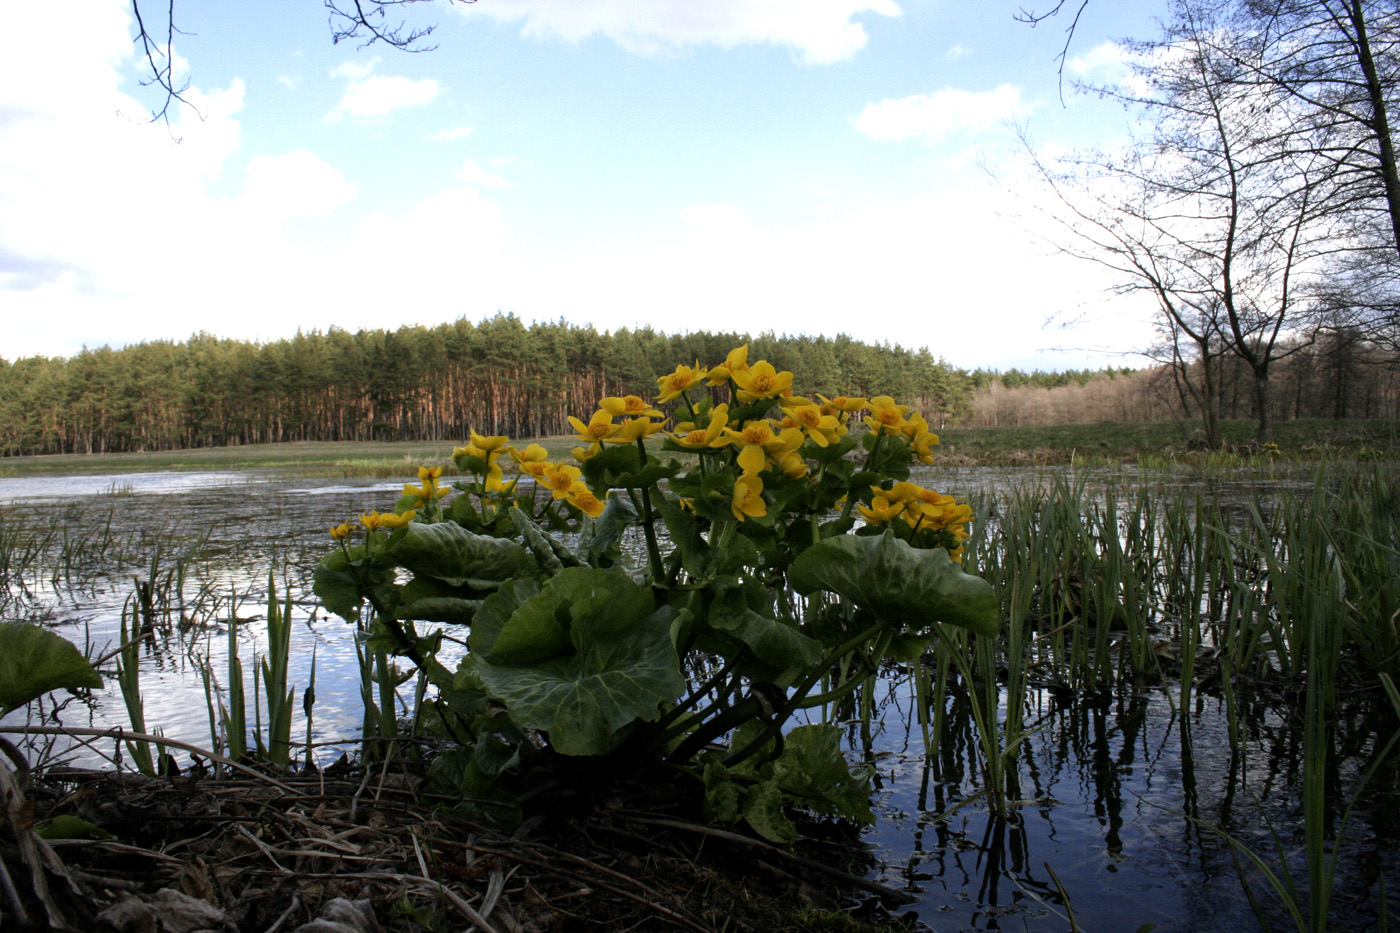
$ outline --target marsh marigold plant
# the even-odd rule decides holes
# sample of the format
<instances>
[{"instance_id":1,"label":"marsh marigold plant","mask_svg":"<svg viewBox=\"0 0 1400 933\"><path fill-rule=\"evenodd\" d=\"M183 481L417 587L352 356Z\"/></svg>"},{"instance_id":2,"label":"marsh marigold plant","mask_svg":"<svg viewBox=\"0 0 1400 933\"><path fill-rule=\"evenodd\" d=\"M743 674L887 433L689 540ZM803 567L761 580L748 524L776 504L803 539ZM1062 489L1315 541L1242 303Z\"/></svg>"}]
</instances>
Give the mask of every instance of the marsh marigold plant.
<instances>
[{"instance_id":1,"label":"marsh marigold plant","mask_svg":"<svg viewBox=\"0 0 1400 933\"><path fill-rule=\"evenodd\" d=\"M468 797L498 792L508 772L583 757L607 758L618 766L589 773L633 773L668 762L703 777L711 817L744 822L771 839L788 841L794 832L781 807L795 803L838 816L870 820L868 776L844 762L835 725L789 723L803 709L827 709L862 679L832 673L873 670L893 649L949 625L991 635L998 612L989 586L960 567L972 512L956 498L910 481L911 466L931 463L938 439L920 413L888 396L800 396L800 376L749 356L746 344L710 366L694 360L656 378L656 396L614 395L569 418L580 446L559 462L541 446L472 432L451 458L459 476L449 484L440 466L423 466L390 513L365 513L360 536L349 522L331 529L335 548L318 567L316 591L329 609L360 625L371 641L415 662L435 689L437 714L457 745L434 763L435 777ZM447 637L466 642L467 654L453 667L439 660L439 647Z\"/></svg>"}]
</instances>

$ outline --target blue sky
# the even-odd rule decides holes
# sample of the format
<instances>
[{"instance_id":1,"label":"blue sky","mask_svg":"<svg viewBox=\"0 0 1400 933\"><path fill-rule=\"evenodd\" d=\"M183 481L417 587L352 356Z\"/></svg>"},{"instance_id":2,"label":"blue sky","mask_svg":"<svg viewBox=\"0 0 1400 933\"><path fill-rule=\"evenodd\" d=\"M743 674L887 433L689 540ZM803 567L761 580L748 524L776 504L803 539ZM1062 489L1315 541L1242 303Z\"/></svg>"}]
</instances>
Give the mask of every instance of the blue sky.
<instances>
[{"instance_id":1,"label":"blue sky","mask_svg":"<svg viewBox=\"0 0 1400 933\"><path fill-rule=\"evenodd\" d=\"M607 330L646 324L669 333L702 329L827 334L927 348L959 367L1058 369L1132 364L1150 336L1151 307L1109 297L1099 268L1061 256L1024 230L1044 195L1022 170L1009 122L1020 121L1046 153L1121 142L1131 115L1089 95L1060 94L1057 71L1066 16L1032 29L1013 20L1018 3L957 0L510 0L421 4L404 10L411 23L437 24L431 53L334 44L319 0L176 0L178 72L190 81L189 101L169 127L143 119L157 98L143 86L126 0L86 0L59 24L42 4L11 4L0 54L0 358L68 355L87 347L210 334L266 341L304 330L387 328L513 313L525 320L566 320ZM1162 2L1092 2L1071 45L1066 74L1105 79L1121 60L1112 38L1151 35Z\"/></svg>"}]
</instances>

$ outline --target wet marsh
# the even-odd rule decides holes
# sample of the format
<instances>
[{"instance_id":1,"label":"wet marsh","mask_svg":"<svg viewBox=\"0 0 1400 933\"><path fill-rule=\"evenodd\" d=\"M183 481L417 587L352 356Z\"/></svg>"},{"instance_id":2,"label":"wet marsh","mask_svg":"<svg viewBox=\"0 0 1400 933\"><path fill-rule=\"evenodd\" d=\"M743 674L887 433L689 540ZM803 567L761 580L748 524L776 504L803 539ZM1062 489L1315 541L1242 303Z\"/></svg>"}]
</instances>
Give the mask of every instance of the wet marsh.
<instances>
[{"instance_id":1,"label":"wet marsh","mask_svg":"<svg viewBox=\"0 0 1400 933\"><path fill-rule=\"evenodd\" d=\"M1397 668L1400 546L1394 480L1367 471L1348 479L1307 469L1198 477L1119 470L1089 475L987 469L939 470L931 484L973 498L979 517L967 562L996 585L1008 623L996 646L955 638L872 677L849 705L819 712L845 724L849 757L874 767L879 821L867 834L871 877L911 893L920 921L933 929L1064 930L1192 930L1208 923L1241 928L1380 929L1385 915L1383 876L1400 850L1400 794L1393 757L1371 770L1397 725L1379 678ZM338 755L363 725L360 670L351 628L316 607L309 571L329 547L327 527L397 499L402 477L306 477L275 470L218 470L0 478L0 613L6 621L38 621L101 657L120 644L122 612L133 611L159 636L141 645L140 672L146 723L173 738L208 747L212 739L201 664L226 671L229 620L237 620L239 656L265 653L268 570L293 607L288 681L297 692L291 735L300 743L308 733L300 702L315 657L315 705L310 737L323 764ZM116 679L91 697L56 697L29 711L29 721L88 727L128 724ZM100 766L115 744L34 752ZM1330 899L1319 917L1313 893L1325 885Z\"/></svg>"}]
</instances>

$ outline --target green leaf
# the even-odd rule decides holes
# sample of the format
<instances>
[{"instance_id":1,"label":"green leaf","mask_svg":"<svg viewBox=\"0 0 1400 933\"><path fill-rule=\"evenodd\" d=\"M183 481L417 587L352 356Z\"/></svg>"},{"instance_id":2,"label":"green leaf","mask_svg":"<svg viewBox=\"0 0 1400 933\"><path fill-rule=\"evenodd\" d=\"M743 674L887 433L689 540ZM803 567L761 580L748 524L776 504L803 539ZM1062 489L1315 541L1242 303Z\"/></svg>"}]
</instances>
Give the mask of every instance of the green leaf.
<instances>
[{"instance_id":1,"label":"green leaf","mask_svg":"<svg viewBox=\"0 0 1400 933\"><path fill-rule=\"evenodd\" d=\"M348 557L345 551L338 549L327 554L315 568L313 574L313 591L326 609L351 622L358 621L366 592L361 587L371 588L391 582L393 578L392 569L379 565L364 562L365 549L362 545L350 549Z\"/></svg>"},{"instance_id":2,"label":"green leaf","mask_svg":"<svg viewBox=\"0 0 1400 933\"><path fill-rule=\"evenodd\" d=\"M709 614L709 624L716 629L727 632L750 647L759 659L779 669L806 667L819 662L822 656L822 648L819 643L803 634L793 626L760 614L743 603L743 594L735 589L712 604Z\"/></svg>"},{"instance_id":3,"label":"green leaf","mask_svg":"<svg viewBox=\"0 0 1400 933\"><path fill-rule=\"evenodd\" d=\"M17 623L0 623L0 715L23 706L50 691L58 689L100 688L103 684L102 678L77 648L69 641L37 626Z\"/></svg>"},{"instance_id":4,"label":"green leaf","mask_svg":"<svg viewBox=\"0 0 1400 933\"><path fill-rule=\"evenodd\" d=\"M698 520L694 512L682 508L679 501L668 495L662 494L651 497L661 515L670 538L680 553L684 570L693 578L699 580L707 576L711 555L710 550L701 533Z\"/></svg>"},{"instance_id":5,"label":"green leaf","mask_svg":"<svg viewBox=\"0 0 1400 933\"><path fill-rule=\"evenodd\" d=\"M868 773L853 774L841 750L839 728L826 722L797 726L786 734L783 753L774 764L774 779L785 793L801 798L801 802L819 811L872 824L875 818L869 804L871 792Z\"/></svg>"},{"instance_id":6,"label":"green leaf","mask_svg":"<svg viewBox=\"0 0 1400 933\"><path fill-rule=\"evenodd\" d=\"M539 594L541 586L536 580L509 580L484 601L474 617L472 629L468 637L468 646L474 657L489 658L495 652L495 644L502 630L518 608L529 599Z\"/></svg>"},{"instance_id":7,"label":"green leaf","mask_svg":"<svg viewBox=\"0 0 1400 933\"><path fill-rule=\"evenodd\" d=\"M566 755L598 755L609 751L619 730L637 720L656 720L664 703L673 702L687 687L669 634L675 614L668 606L656 611L650 589L634 584L623 572L571 568L548 581L538 595L522 602L489 641L489 653L477 656L475 667L490 694L505 704L512 719L523 727L543 730L556 750ZM490 599L481 612L497 612Z\"/></svg>"},{"instance_id":8,"label":"green leaf","mask_svg":"<svg viewBox=\"0 0 1400 933\"><path fill-rule=\"evenodd\" d=\"M743 816L747 823L763 837L778 844L789 845L796 842L797 836L796 827L783 811L783 792L775 781L768 781L751 788L746 795L743 806Z\"/></svg>"},{"instance_id":9,"label":"green leaf","mask_svg":"<svg viewBox=\"0 0 1400 933\"><path fill-rule=\"evenodd\" d=\"M936 622L955 625L989 637L996 634L1001 616L993 588L983 579L964 573L944 549L917 550L887 531L877 537L845 536L825 540L802 553L789 569L789 583L802 595L821 590L836 592L883 621L899 623L921 631Z\"/></svg>"},{"instance_id":10,"label":"green leaf","mask_svg":"<svg viewBox=\"0 0 1400 933\"><path fill-rule=\"evenodd\" d=\"M638 519L638 513L627 496L608 496L603 512L596 520L590 519L584 521L580 530L577 551L585 562L593 566L604 566L617 563L622 560L621 544L626 529Z\"/></svg>"},{"instance_id":11,"label":"green leaf","mask_svg":"<svg viewBox=\"0 0 1400 933\"><path fill-rule=\"evenodd\" d=\"M470 624L483 601L456 597L425 597L399 607L394 615L401 620L413 620L462 625Z\"/></svg>"},{"instance_id":12,"label":"green leaf","mask_svg":"<svg viewBox=\"0 0 1400 933\"><path fill-rule=\"evenodd\" d=\"M590 488L599 490L610 487L609 479L620 475L634 472L641 468L641 453L633 444L605 446L582 463L582 472Z\"/></svg>"},{"instance_id":13,"label":"green leaf","mask_svg":"<svg viewBox=\"0 0 1400 933\"><path fill-rule=\"evenodd\" d=\"M531 569L528 553L522 546L512 541L475 534L452 522L430 524L411 523L396 534L386 553L402 566L417 575L432 577L453 586L470 586L476 589L493 589L503 581Z\"/></svg>"},{"instance_id":14,"label":"green leaf","mask_svg":"<svg viewBox=\"0 0 1400 933\"><path fill-rule=\"evenodd\" d=\"M512 521L524 538L526 544L534 555L540 567L548 573L554 573L566 566L583 566L584 562L563 543L543 529L521 509L513 506L509 511Z\"/></svg>"},{"instance_id":15,"label":"green leaf","mask_svg":"<svg viewBox=\"0 0 1400 933\"><path fill-rule=\"evenodd\" d=\"M704 815L707 820L714 822L736 822L742 817L742 789L730 778L729 773L720 760L714 760L707 763L703 773L705 788Z\"/></svg>"},{"instance_id":16,"label":"green leaf","mask_svg":"<svg viewBox=\"0 0 1400 933\"><path fill-rule=\"evenodd\" d=\"M394 616L401 620L417 620L462 625L468 625L482 602L477 591L451 586L431 577L421 576L414 578L399 588L399 603Z\"/></svg>"},{"instance_id":17,"label":"green leaf","mask_svg":"<svg viewBox=\"0 0 1400 933\"><path fill-rule=\"evenodd\" d=\"M670 478L680 471L680 464L672 459L664 462L654 458L648 458L644 464L640 451L632 443L608 446L583 462L582 470L589 487L597 491L613 488L628 488L639 489L653 486L661 480Z\"/></svg>"},{"instance_id":18,"label":"green leaf","mask_svg":"<svg viewBox=\"0 0 1400 933\"><path fill-rule=\"evenodd\" d=\"M84 819L68 814L57 815L38 831L39 836L47 840L111 839L112 834L100 827Z\"/></svg>"}]
</instances>

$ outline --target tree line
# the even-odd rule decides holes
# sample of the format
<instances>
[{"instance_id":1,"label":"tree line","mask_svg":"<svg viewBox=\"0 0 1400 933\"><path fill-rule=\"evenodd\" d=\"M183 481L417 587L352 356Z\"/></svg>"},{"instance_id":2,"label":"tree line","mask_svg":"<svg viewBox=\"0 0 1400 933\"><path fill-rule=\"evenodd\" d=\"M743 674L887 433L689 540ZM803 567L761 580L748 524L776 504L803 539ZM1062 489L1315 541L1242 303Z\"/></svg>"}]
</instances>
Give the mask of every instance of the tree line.
<instances>
[{"instance_id":1,"label":"tree line","mask_svg":"<svg viewBox=\"0 0 1400 933\"><path fill-rule=\"evenodd\" d=\"M604 332L563 322L527 324L504 313L478 323L463 319L430 327L299 333L293 338L254 344L200 333L183 342L153 341L120 348L87 349L69 358L32 357L0 362L0 456L163 450L287 441L462 440L471 432L528 437L571 433L567 416L589 417L601 397L628 394L655 396L656 378L683 364L715 365L734 347L749 343L749 360L765 359L796 374L798 390L807 394L891 395L920 409L933 425L964 418L974 389L970 376L928 352L849 338L702 332L671 336L646 328Z\"/></svg>"},{"instance_id":2,"label":"tree line","mask_svg":"<svg viewBox=\"0 0 1400 933\"><path fill-rule=\"evenodd\" d=\"M1209 444L1219 444L1220 402L1240 366L1248 371L1260 441L1268 442L1271 418L1289 402L1275 397L1285 361L1318 339L1349 340L1352 333L1393 352L1400 344L1400 177L1393 128L1400 115L1400 7L1395 0L1169 0L1159 36L1122 43L1127 76L1089 89L1121 103L1138 118L1130 142L1111 151L1083 150L1058 159L1043 158L1027 143L1027 157L1052 196L1046 214L1062 252L1116 272L1118 292L1151 295L1157 305L1160 337L1154 356L1174 371L1173 386L1186 396L1180 403L1199 412Z\"/></svg>"},{"instance_id":3,"label":"tree line","mask_svg":"<svg viewBox=\"0 0 1400 933\"><path fill-rule=\"evenodd\" d=\"M1186 383L1202 384L1196 361L1184 374L1176 365L1162 365L1135 370L1105 370L1086 379L1035 379L1013 371L1012 379L977 380L968 423L975 426L1007 426L1124 421L1200 420L1202 414L1199 400ZM1268 420L1283 421L1302 418L1400 420L1400 353L1383 343L1369 340L1355 327L1319 332L1314 338L1285 346L1288 352L1276 365L1268 398ZM1260 419L1253 370L1242 360L1225 356L1215 361L1216 371L1210 382L1215 394L1209 403L1221 419Z\"/></svg>"}]
</instances>

